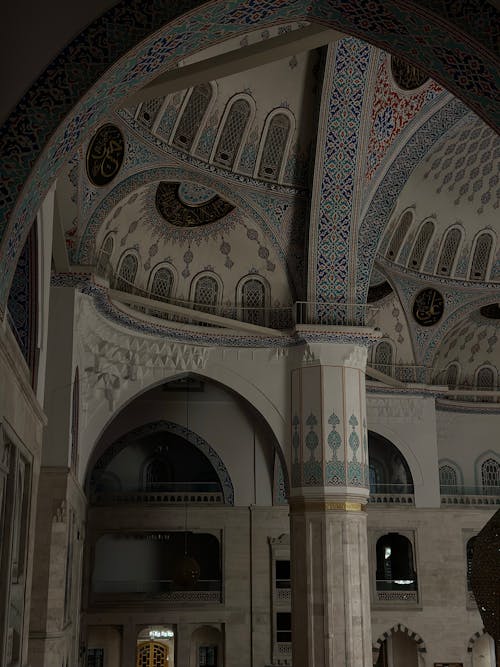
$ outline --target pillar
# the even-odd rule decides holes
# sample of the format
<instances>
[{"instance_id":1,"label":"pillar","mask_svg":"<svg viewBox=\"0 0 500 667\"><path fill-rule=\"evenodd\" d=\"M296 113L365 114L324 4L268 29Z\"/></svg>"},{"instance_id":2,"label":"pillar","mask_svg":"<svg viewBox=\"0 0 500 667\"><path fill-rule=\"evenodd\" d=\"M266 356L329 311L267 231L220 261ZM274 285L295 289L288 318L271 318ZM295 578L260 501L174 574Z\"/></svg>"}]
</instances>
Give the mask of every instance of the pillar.
<instances>
[{"instance_id":1,"label":"pillar","mask_svg":"<svg viewBox=\"0 0 500 667\"><path fill-rule=\"evenodd\" d=\"M364 509L369 493L369 477L365 390L365 370L368 346L376 336L372 330L362 330L356 334L335 335L339 342L314 342L302 346L292 362L291 373L291 425L290 500L292 589L292 630L293 664L299 667L372 667L371 627L366 516Z\"/></svg>"}]
</instances>

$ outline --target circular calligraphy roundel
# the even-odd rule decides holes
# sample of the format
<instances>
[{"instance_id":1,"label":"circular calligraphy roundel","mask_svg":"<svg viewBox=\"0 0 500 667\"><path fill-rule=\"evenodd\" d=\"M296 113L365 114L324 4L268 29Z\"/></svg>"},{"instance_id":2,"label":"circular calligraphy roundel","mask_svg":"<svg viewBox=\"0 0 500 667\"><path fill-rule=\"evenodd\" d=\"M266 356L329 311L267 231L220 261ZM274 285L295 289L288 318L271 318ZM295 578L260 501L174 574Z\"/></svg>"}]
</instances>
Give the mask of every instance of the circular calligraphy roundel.
<instances>
[{"instance_id":1,"label":"circular calligraphy roundel","mask_svg":"<svg viewBox=\"0 0 500 667\"><path fill-rule=\"evenodd\" d=\"M125 151L125 144L123 136L119 128L111 124L106 124L98 130L91 141L87 150L87 174L90 181L97 186L104 186L110 183L115 177L119 171L122 165Z\"/></svg>"},{"instance_id":2,"label":"circular calligraphy roundel","mask_svg":"<svg viewBox=\"0 0 500 667\"><path fill-rule=\"evenodd\" d=\"M422 326L431 326L437 323L442 317L444 310L444 299L440 292L432 288L426 288L418 293L413 304L413 315L418 324Z\"/></svg>"}]
</instances>

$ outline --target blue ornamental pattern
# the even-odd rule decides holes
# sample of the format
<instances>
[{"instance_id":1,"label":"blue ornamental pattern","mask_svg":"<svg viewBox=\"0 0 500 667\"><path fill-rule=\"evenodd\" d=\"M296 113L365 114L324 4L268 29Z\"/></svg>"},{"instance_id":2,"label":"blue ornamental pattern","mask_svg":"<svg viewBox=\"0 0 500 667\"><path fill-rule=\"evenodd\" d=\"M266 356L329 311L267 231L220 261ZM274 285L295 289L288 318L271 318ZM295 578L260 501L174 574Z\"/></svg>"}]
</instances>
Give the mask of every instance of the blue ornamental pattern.
<instances>
[{"instance_id":1,"label":"blue ornamental pattern","mask_svg":"<svg viewBox=\"0 0 500 667\"><path fill-rule=\"evenodd\" d=\"M338 460L338 451L342 445L342 440L340 435L336 430L336 428L341 421L333 411L328 420L328 422L332 428L328 436L327 441L332 453L332 458L326 464L326 485L335 486L345 486L345 463Z\"/></svg>"},{"instance_id":2,"label":"blue ornamental pattern","mask_svg":"<svg viewBox=\"0 0 500 667\"><path fill-rule=\"evenodd\" d=\"M356 429L359 423L354 414L350 416L349 423L352 428L352 431L349 436L349 446L352 452L352 458L348 463L348 486L364 486L364 476L361 463L358 462L356 453L360 446L360 441Z\"/></svg>"},{"instance_id":3,"label":"blue ornamental pattern","mask_svg":"<svg viewBox=\"0 0 500 667\"><path fill-rule=\"evenodd\" d=\"M310 430L307 434L305 440L305 445L310 453L309 460L305 461L303 466L304 486L318 486L322 485L323 481L322 465L315 457L315 451L319 446L319 439L317 434L314 430L318 423L317 419L312 412L307 419L306 423Z\"/></svg>"},{"instance_id":4,"label":"blue ornamental pattern","mask_svg":"<svg viewBox=\"0 0 500 667\"><path fill-rule=\"evenodd\" d=\"M355 176L358 160L358 149L366 76L373 48L353 38L341 39L337 46L332 66L327 68L324 90L329 91L328 108L326 113L322 171L315 175L320 181L319 204L319 220L315 238L311 237L310 265L314 267L316 292L313 298L318 301L337 302L348 302L349 259L352 211L356 188Z\"/></svg>"}]
</instances>

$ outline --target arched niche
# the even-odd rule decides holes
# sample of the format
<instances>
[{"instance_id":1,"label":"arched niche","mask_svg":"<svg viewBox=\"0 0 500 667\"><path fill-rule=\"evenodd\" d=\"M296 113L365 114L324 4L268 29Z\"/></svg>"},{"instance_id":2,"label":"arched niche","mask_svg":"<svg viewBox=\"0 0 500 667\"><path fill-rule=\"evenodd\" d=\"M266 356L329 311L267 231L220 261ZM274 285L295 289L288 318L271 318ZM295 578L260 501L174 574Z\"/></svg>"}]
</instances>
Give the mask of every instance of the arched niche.
<instances>
[{"instance_id":1,"label":"arched niche","mask_svg":"<svg viewBox=\"0 0 500 667\"><path fill-rule=\"evenodd\" d=\"M387 438L369 429L368 434L368 441L371 493L390 494L414 494L413 478L410 467L401 451Z\"/></svg>"},{"instance_id":2,"label":"arched niche","mask_svg":"<svg viewBox=\"0 0 500 667\"><path fill-rule=\"evenodd\" d=\"M151 389L186 376L214 382L233 393L254 410L258 417L270 429L283 463L286 459L286 446L288 431L284 414L278 410L277 403L270 394L264 391L264 383L260 386L235 371L230 362L207 363L202 373L194 373L165 369L159 378L157 373L143 376L135 383L126 383L113 412L104 401L100 403L92 418L87 420L81 436L81 460L79 472L83 480L102 452L97 448L105 433L115 419L119 415L134 401ZM285 484L288 489L288 471L284 466Z\"/></svg>"},{"instance_id":3,"label":"arched niche","mask_svg":"<svg viewBox=\"0 0 500 667\"><path fill-rule=\"evenodd\" d=\"M102 496L111 496L116 493L117 481L121 492L137 493L208 494L222 492L226 504L232 505L234 501L234 489L229 473L221 458L208 442L187 427L165 420L159 420L136 428L109 446L96 461L89 476L87 487L91 499ZM118 461L120 454L122 459L121 466Z\"/></svg>"}]
</instances>

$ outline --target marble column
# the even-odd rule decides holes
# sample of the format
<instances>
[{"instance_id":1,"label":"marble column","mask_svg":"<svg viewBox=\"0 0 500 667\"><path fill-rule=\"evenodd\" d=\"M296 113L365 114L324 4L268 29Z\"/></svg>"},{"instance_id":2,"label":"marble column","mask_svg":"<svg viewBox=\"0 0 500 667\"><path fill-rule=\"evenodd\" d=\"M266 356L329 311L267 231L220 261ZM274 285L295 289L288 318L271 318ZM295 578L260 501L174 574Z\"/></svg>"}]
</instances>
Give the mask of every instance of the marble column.
<instances>
[{"instance_id":1,"label":"marble column","mask_svg":"<svg viewBox=\"0 0 500 667\"><path fill-rule=\"evenodd\" d=\"M365 369L368 347L376 335L372 330L362 330L357 333L335 334L339 342L306 343L297 353L291 367L291 427L290 498L292 589L292 630L293 664L297 667L372 667L371 629L366 514L363 510L369 495L369 477L365 390Z\"/></svg>"}]
</instances>

